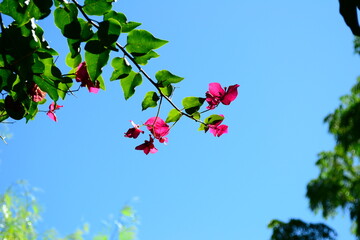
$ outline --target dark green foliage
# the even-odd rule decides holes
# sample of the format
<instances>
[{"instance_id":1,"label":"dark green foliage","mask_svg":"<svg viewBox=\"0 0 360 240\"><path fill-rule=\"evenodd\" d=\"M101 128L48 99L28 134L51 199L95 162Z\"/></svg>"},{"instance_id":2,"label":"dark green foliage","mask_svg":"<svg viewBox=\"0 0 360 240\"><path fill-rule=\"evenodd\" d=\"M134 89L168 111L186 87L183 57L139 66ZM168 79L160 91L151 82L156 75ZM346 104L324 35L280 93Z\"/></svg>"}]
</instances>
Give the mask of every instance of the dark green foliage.
<instances>
[{"instance_id":1,"label":"dark green foliage","mask_svg":"<svg viewBox=\"0 0 360 240\"><path fill-rule=\"evenodd\" d=\"M337 235L335 231L329 227L323 224L318 224L306 223L300 220L296 219L292 219L287 223L276 220L272 220L268 227L273 229L273 233L270 240L335 240Z\"/></svg>"},{"instance_id":2,"label":"dark green foliage","mask_svg":"<svg viewBox=\"0 0 360 240\"><path fill-rule=\"evenodd\" d=\"M320 168L320 173L318 177L310 182L307 187L307 197L310 203L310 208L314 211L322 210L322 214L325 218L336 214L338 208L345 210L350 212L351 219L354 223L354 232L358 239L360 239L360 209L359 205L360 195L360 167L359 163L360 151L360 82L358 78L357 82L351 90L351 93L340 98L341 102L340 106L332 113L325 118L325 122L329 124L329 132L335 136L337 143L332 151L323 152L319 154L319 158L316 164Z\"/></svg>"}]
</instances>

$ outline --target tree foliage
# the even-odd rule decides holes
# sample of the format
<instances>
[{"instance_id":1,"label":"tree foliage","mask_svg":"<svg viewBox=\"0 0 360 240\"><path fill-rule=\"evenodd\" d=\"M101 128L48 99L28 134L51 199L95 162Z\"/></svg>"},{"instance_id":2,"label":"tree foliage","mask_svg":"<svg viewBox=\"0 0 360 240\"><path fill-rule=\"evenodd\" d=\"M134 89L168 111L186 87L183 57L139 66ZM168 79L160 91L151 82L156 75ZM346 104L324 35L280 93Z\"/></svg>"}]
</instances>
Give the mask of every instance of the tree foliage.
<instances>
[{"instance_id":1,"label":"tree foliage","mask_svg":"<svg viewBox=\"0 0 360 240\"><path fill-rule=\"evenodd\" d=\"M278 220L272 220L268 226L268 227L273 229L273 233L271 237L271 240L336 240L336 233L334 230L323 224L318 224L306 223L300 220L296 219L291 219L287 224Z\"/></svg>"}]
</instances>

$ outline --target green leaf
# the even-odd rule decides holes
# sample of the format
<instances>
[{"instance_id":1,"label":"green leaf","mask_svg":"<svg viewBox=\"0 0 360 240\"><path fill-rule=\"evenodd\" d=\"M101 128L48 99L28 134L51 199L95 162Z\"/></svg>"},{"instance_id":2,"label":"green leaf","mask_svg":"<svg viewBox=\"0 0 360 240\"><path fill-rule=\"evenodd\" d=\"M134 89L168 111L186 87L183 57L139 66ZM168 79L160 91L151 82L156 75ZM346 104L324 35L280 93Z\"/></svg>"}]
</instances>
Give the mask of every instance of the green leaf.
<instances>
[{"instance_id":1,"label":"green leaf","mask_svg":"<svg viewBox=\"0 0 360 240\"><path fill-rule=\"evenodd\" d=\"M98 36L101 43L106 46L109 46L116 42L121 32L121 27L120 23L116 20L112 18L109 19L99 23Z\"/></svg>"},{"instance_id":2,"label":"green leaf","mask_svg":"<svg viewBox=\"0 0 360 240\"><path fill-rule=\"evenodd\" d=\"M204 120L204 123L208 125L206 125L202 124L201 123L199 129L197 130L202 131L203 129L206 133L207 132L209 128L208 124L209 125L213 125L220 121L223 121L224 119L224 117L223 116L214 114L215 115L211 115Z\"/></svg>"},{"instance_id":3,"label":"green leaf","mask_svg":"<svg viewBox=\"0 0 360 240\"><path fill-rule=\"evenodd\" d=\"M143 111L150 107L156 107L157 105L157 101L160 99L156 92L150 91L151 92L147 92L143 100L142 105L142 109Z\"/></svg>"},{"instance_id":4,"label":"green leaf","mask_svg":"<svg viewBox=\"0 0 360 240\"><path fill-rule=\"evenodd\" d=\"M4 90L9 91L10 91L12 85L16 79L16 74L15 74L11 71L7 69L1 69L0 67L0 91L4 89Z\"/></svg>"},{"instance_id":5,"label":"green leaf","mask_svg":"<svg viewBox=\"0 0 360 240\"><path fill-rule=\"evenodd\" d=\"M156 58L160 56L160 55L155 52L152 50L150 51L144 55L140 56L134 56L134 58L135 62L141 65L146 65L149 59L150 60L152 58Z\"/></svg>"},{"instance_id":6,"label":"green leaf","mask_svg":"<svg viewBox=\"0 0 360 240\"><path fill-rule=\"evenodd\" d=\"M29 104L29 105L26 112L25 119L26 117L26 122L30 121L28 120L33 120L38 112L38 103L34 102L30 100L28 100Z\"/></svg>"},{"instance_id":7,"label":"green leaf","mask_svg":"<svg viewBox=\"0 0 360 240\"><path fill-rule=\"evenodd\" d=\"M168 42L169 41L159 39L154 37L152 34L144 30L133 30L128 34L127 39L127 43L126 48L129 52L135 56L140 56L145 54L154 49L156 49L162 46Z\"/></svg>"},{"instance_id":8,"label":"green leaf","mask_svg":"<svg viewBox=\"0 0 360 240\"><path fill-rule=\"evenodd\" d=\"M42 19L49 15L51 12L52 0L43 0L39 1L33 0L28 2L28 4L21 4L21 1L15 0L3 0L0 4L0 12L10 16L17 22L18 26L22 26L27 23L33 18L38 19Z\"/></svg>"},{"instance_id":9,"label":"green leaf","mask_svg":"<svg viewBox=\"0 0 360 240\"><path fill-rule=\"evenodd\" d=\"M100 89L104 90L105 92L106 89L105 82L102 76L100 75L97 79L97 80L99 83Z\"/></svg>"},{"instance_id":10,"label":"green leaf","mask_svg":"<svg viewBox=\"0 0 360 240\"><path fill-rule=\"evenodd\" d=\"M121 214L124 216L128 217L132 217L134 214L134 212L132 208L133 207L127 206L123 207L121 210Z\"/></svg>"},{"instance_id":11,"label":"green leaf","mask_svg":"<svg viewBox=\"0 0 360 240\"><path fill-rule=\"evenodd\" d=\"M172 85L169 85L165 87L159 87L160 90L162 94L163 94L168 97L170 97L172 94L174 89Z\"/></svg>"},{"instance_id":12,"label":"green leaf","mask_svg":"<svg viewBox=\"0 0 360 240\"><path fill-rule=\"evenodd\" d=\"M26 112L24 107L20 101L15 101L12 96L8 95L5 99L5 108L8 115L9 116L14 119L17 120L19 120L23 118Z\"/></svg>"},{"instance_id":13,"label":"green leaf","mask_svg":"<svg viewBox=\"0 0 360 240\"><path fill-rule=\"evenodd\" d=\"M123 33L127 33L131 31L137 27L141 25L141 23L133 22L127 22L127 18L126 17L123 13L119 13L114 11L110 11L104 15L104 20L106 20L110 18L116 19L121 25L121 32Z\"/></svg>"},{"instance_id":14,"label":"green leaf","mask_svg":"<svg viewBox=\"0 0 360 240\"><path fill-rule=\"evenodd\" d=\"M107 64L109 58L110 50L103 49L103 51L99 52L95 45L96 45L98 41L88 41L85 47L86 52L85 53L85 60L87 65L87 69L91 80L94 81L100 76L102 72L102 68ZM94 50L95 49L97 50L93 52L90 52ZM92 42L96 44L91 44Z\"/></svg>"},{"instance_id":15,"label":"green leaf","mask_svg":"<svg viewBox=\"0 0 360 240\"><path fill-rule=\"evenodd\" d=\"M33 77L33 81L39 86L41 90L49 94L50 98L56 102L57 101L59 97L58 93L57 88L58 83L57 83L44 75L39 75L41 76L35 75Z\"/></svg>"},{"instance_id":16,"label":"green leaf","mask_svg":"<svg viewBox=\"0 0 360 240\"><path fill-rule=\"evenodd\" d=\"M158 85L162 87L168 86L168 85L173 83L177 83L183 80L184 78L177 76L166 70L160 70L162 71L158 71L155 76L158 81Z\"/></svg>"},{"instance_id":17,"label":"green leaf","mask_svg":"<svg viewBox=\"0 0 360 240\"><path fill-rule=\"evenodd\" d=\"M82 59L81 55L79 54L74 57L76 58L72 58L72 54L70 53L68 53L66 57L66 65L72 68L75 68L81 63Z\"/></svg>"},{"instance_id":18,"label":"green leaf","mask_svg":"<svg viewBox=\"0 0 360 240\"><path fill-rule=\"evenodd\" d=\"M200 120L201 114L198 112L196 112L192 114L192 117L198 120Z\"/></svg>"},{"instance_id":19,"label":"green leaf","mask_svg":"<svg viewBox=\"0 0 360 240\"><path fill-rule=\"evenodd\" d=\"M110 11L112 7L112 3L105 0L85 0L83 9L86 14L90 15L94 15L101 16Z\"/></svg>"},{"instance_id":20,"label":"green leaf","mask_svg":"<svg viewBox=\"0 0 360 240\"><path fill-rule=\"evenodd\" d=\"M111 64L114 69L110 79L112 81L123 78L127 77L131 71L132 67L131 66L125 58L115 57L112 61L112 63Z\"/></svg>"},{"instance_id":21,"label":"green leaf","mask_svg":"<svg viewBox=\"0 0 360 240\"><path fill-rule=\"evenodd\" d=\"M40 74L44 73L45 69L45 66L43 62L39 60L36 54L34 54L34 59L33 57L34 62L32 66L31 67L32 72L35 74Z\"/></svg>"},{"instance_id":22,"label":"green leaf","mask_svg":"<svg viewBox=\"0 0 360 240\"><path fill-rule=\"evenodd\" d=\"M135 238L135 232L132 231L132 229L126 229L122 230L119 234L119 239L124 240L134 240Z\"/></svg>"},{"instance_id":23,"label":"green leaf","mask_svg":"<svg viewBox=\"0 0 360 240\"><path fill-rule=\"evenodd\" d=\"M214 114L212 115L211 115L204 120L204 123L211 125L212 125L220 121L223 121L224 120L224 116Z\"/></svg>"},{"instance_id":24,"label":"green leaf","mask_svg":"<svg viewBox=\"0 0 360 240\"><path fill-rule=\"evenodd\" d=\"M121 79L121 84L124 94L124 96L126 100L130 98L135 92L135 87L141 85L142 81L142 77L140 73L136 73L133 71L131 71L129 75L125 78Z\"/></svg>"},{"instance_id":25,"label":"green leaf","mask_svg":"<svg viewBox=\"0 0 360 240\"><path fill-rule=\"evenodd\" d=\"M71 58L75 58L76 56L80 54L80 47L81 41L79 40L74 39L70 39L68 38L67 40L69 49L71 54Z\"/></svg>"},{"instance_id":26,"label":"green leaf","mask_svg":"<svg viewBox=\"0 0 360 240\"><path fill-rule=\"evenodd\" d=\"M93 37L94 33L92 30L92 25L88 22L80 18L78 18L78 19L80 26L81 30L80 35L80 40L83 42L87 41Z\"/></svg>"},{"instance_id":27,"label":"green leaf","mask_svg":"<svg viewBox=\"0 0 360 240\"><path fill-rule=\"evenodd\" d=\"M95 240L108 240L108 237L105 235L99 235L97 236L96 236L92 239Z\"/></svg>"},{"instance_id":28,"label":"green leaf","mask_svg":"<svg viewBox=\"0 0 360 240\"><path fill-rule=\"evenodd\" d=\"M73 84L73 82L71 78L67 77L63 78L63 81L58 84L58 93L59 97L60 97L64 100L68 91L71 87Z\"/></svg>"},{"instance_id":29,"label":"green leaf","mask_svg":"<svg viewBox=\"0 0 360 240\"><path fill-rule=\"evenodd\" d=\"M75 39L80 39L81 31L81 25L77 18L78 12L77 8L75 4L69 3L71 4L65 4L65 7L58 7L54 12L54 18L55 24L61 31L64 36L68 38Z\"/></svg>"},{"instance_id":30,"label":"green leaf","mask_svg":"<svg viewBox=\"0 0 360 240\"><path fill-rule=\"evenodd\" d=\"M0 122L1 122L5 120L9 117L6 111L5 106L5 101L4 99L0 99Z\"/></svg>"},{"instance_id":31,"label":"green leaf","mask_svg":"<svg viewBox=\"0 0 360 240\"><path fill-rule=\"evenodd\" d=\"M168 114L167 118L166 118L165 122L169 123L170 122L176 122L180 119L182 115L178 110L174 109L172 109Z\"/></svg>"},{"instance_id":32,"label":"green leaf","mask_svg":"<svg viewBox=\"0 0 360 240\"><path fill-rule=\"evenodd\" d=\"M182 100L182 104L184 107L186 113L191 114L192 114L198 111L203 104L205 100L205 98L193 97L187 97Z\"/></svg>"}]
</instances>

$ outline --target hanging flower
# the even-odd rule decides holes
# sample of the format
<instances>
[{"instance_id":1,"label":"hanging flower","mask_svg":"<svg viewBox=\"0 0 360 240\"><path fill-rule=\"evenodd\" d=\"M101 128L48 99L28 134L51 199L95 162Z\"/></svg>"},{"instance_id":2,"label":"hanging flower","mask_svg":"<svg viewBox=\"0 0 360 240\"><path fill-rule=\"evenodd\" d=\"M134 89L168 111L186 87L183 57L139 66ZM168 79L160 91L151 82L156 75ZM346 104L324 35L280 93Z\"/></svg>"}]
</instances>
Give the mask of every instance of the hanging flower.
<instances>
[{"instance_id":1,"label":"hanging flower","mask_svg":"<svg viewBox=\"0 0 360 240\"><path fill-rule=\"evenodd\" d=\"M140 133L144 133L144 131L140 130L140 126L136 124L132 121L130 121L133 126L133 128L128 129L128 130L124 135L124 137L132 138L136 139L140 134Z\"/></svg>"},{"instance_id":2,"label":"hanging flower","mask_svg":"<svg viewBox=\"0 0 360 240\"><path fill-rule=\"evenodd\" d=\"M53 102L53 104L52 102L49 106L49 112L48 110L47 114L53 121L57 122L57 115L56 117L55 111L61 108L62 107L64 106L60 105L57 105L57 104Z\"/></svg>"},{"instance_id":3,"label":"hanging flower","mask_svg":"<svg viewBox=\"0 0 360 240\"><path fill-rule=\"evenodd\" d=\"M165 136L168 134L169 134L170 128L168 124L163 120L159 117L151 117L144 123L149 131L153 134L154 138L158 139L161 143L165 143L169 141L168 140Z\"/></svg>"},{"instance_id":4,"label":"hanging flower","mask_svg":"<svg viewBox=\"0 0 360 240\"><path fill-rule=\"evenodd\" d=\"M150 134L149 137L150 137L149 141L145 140L146 141L142 144L134 148L137 150L143 150L146 155L150 153L156 153L158 151L155 147L153 143L154 143L154 139L153 139Z\"/></svg>"},{"instance_id":5,"label":"hanging flower","mask_svg":"<svg viewBox=\"0 0 360 240\"><path fill-rule=\"evenodd\" d=\"M220 102L224 104L224 105L228 105L233 101L235 100L238 94L237 88L241 85L236 84L228 87L222 88L220 84L218 83L210 83L209 86L209 91L206 92L206 101L208 102L209 106L206 108L210 110L216 108L219 104Z\"/></svg>"},{"instance_id":6,"label":"hanging flower","mask_svg":"<svg viewBox=\"0 0 360 240\"><path fill-rule=\"evenodd\" d=\"M89 76L86 65L86 62L83 62L78 65L75 75L76 76L75 78L77 82L81 82L81 87L85 87L86 86L91 93L98 93L98 92L100 88L100 83L97 79L95 82L95 84L92 82Z\"/></svg>"}]
</instances>

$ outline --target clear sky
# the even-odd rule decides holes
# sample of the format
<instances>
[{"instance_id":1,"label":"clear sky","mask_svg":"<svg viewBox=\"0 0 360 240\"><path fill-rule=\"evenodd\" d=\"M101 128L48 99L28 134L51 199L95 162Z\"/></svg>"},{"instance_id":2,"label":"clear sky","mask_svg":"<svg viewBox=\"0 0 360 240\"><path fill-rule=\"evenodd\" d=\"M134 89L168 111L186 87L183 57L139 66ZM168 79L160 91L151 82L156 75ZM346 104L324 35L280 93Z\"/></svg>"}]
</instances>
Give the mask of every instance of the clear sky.
<instances>
[{"instance_id":1,"label":"clear sky","mask_svg":"<svg viewBox=\"0 0 360 240\"><path fill-rule=\"evenodd\" d=\"M140 218L139 240L210 240L269 239L271 232L266 227L270 220L275 218L286 221L290 218L300 218L305 221L324 222L320 215L314 215L309 209L305 196L306 184L319 173L315 165L317 152L333 149L334 141L322 119L339 105L339 97L348 93L359 73L359 58L353 52L353 37L339 14L337 1L313 0L296 1L278 0L241 1L237 0L212 1L121 0L114 4L114 8L125 13L129 20L144 23L140 27L170 42L158 51L161 56L151 61L144 69L153 76L158 70L166 69L186 79L175 90L174 101L179 104L182 98L188 96L204 96L209 82L219 82L223 85L241 84L238 98L229 107L221 106L213 112L225 115L229 133L218 138L197 131L198 125L185 118L171 130L168 146L157 146L160 152L146 156L133 148L143 141L124 138L123 134L130 126L129 119L141 124L156 114L156 108L141 112L141 101L145 93L154 89L145 81L136 91L136 96L125 102L119 82L108 82L112 69L110 65L103 69L108 89L92 95L85 89L59 103L64 106L57 114L59 120L56 124L44 114L39 113L35 120L27 124L23 121L0 127L14 136L6 144L0 144L0 190L4 191L9 185L19 179L25 179L42 190L37 196L44 209L42 225L46 228L55 227L64 236L88 221L93 232L106 231L102 221L117 213L128 201L132 202ZM49 22L38 21L46 31L45 37L60 54L58 61L64 72L68 71L63 62L68 50L57 28L53 28L50 17ZM341 212L337 217L325 222L337 230L340 239L351 239L349 216ZM165 105L160 117L165 118L170 107ZM140 200L133 202L134 197Z\"/></svg>"}]
</instances>

